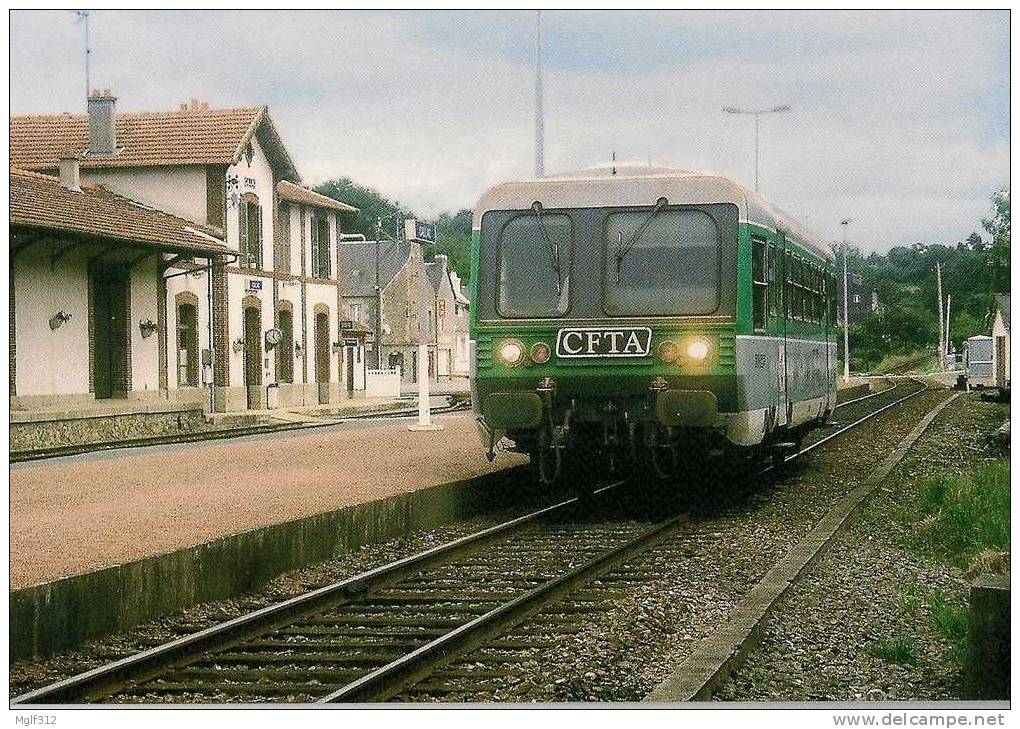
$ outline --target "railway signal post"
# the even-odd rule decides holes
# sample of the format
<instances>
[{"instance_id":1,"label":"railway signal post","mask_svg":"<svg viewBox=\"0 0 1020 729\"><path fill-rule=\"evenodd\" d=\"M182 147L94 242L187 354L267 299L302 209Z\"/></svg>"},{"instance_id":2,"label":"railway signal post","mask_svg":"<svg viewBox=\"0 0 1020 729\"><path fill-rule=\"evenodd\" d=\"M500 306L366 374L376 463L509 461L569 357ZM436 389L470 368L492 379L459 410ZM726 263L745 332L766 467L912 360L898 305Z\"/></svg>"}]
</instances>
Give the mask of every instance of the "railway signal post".
<instances>
[{"instance_id":1,"label":"railway signal post","mask_svg":"<svg viewBox=\"0 0 1020 729\"><path fill-rule=\"evenodd\" d=\"M418 417L416 422L408 426L409 431L435 431L442 430L442 426L431 421L430 402L430 389L428 355L429 322L428 305L428 292L424 267L419 275L419 311L417 371L418 391ZM405 236L408 241L423 246L427 244L436 244L436 226L408 218L405 222Z\"/></svg>"}]
</instances>

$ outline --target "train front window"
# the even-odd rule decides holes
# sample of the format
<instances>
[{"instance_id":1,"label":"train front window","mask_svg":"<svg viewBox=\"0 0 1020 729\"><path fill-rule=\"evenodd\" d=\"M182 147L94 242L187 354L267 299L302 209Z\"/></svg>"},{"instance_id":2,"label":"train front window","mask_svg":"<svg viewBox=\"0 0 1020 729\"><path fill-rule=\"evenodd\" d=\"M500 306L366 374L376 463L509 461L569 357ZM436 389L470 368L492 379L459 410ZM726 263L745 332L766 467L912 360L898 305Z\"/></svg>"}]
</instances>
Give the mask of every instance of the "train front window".
<instances>
[{"instance_id":1,"label":"train front window","mask_svg":"<svg viewBox=\"0 0 1020 729\"><path fill-rule=\"evenodd\" d=\"M713 217L700 210L670 210L657 207L643 210L610 213L606 218L604 250L605 309L608 314L620 316L639 315L664 316L704 315L715 313L720 305L720 287L721 251L719 230Z\"/></svg>"},{"instance_id":2,"label":"train front window","mask_svg":"<svg viewBox=\"0 0 1020 729\"><path fill-rule=\"evenodd\" d=\"M569 308L570 281L573 235L571 220L567 215L545 212L538 205L533 211L511 218L501 230L499 240L499 270L497 309L500 315L510 318L542 318L563 316Z\"/></svg>"}]
</instances>

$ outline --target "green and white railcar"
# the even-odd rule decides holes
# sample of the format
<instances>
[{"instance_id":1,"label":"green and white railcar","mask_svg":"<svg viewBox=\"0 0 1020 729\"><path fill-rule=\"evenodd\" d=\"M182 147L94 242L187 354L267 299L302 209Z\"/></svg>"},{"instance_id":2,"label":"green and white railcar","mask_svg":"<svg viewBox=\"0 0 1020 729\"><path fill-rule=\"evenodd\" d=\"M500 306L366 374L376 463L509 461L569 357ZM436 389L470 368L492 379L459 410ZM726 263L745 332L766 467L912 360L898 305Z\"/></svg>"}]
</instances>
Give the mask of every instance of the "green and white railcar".
<instances>
[{"instance_id":1,"label":"green and white railcar","mask_svg":"<svg viewBox=\"0 0 1020 729\"><path fill-rule=\"evenodd\" d=\"M754 193L721 176L650 167L618 167L496 185L484 194L475 209L471 287L471 384L477 422L490 458L508 441L537 460L544 480L553 481L571 451L648 460L659 473L685 449L709 450L732 446L774 451L798 445L805 430L823 421L835 406L835 275L832 251Z\"/></svg>"}]
</instances>

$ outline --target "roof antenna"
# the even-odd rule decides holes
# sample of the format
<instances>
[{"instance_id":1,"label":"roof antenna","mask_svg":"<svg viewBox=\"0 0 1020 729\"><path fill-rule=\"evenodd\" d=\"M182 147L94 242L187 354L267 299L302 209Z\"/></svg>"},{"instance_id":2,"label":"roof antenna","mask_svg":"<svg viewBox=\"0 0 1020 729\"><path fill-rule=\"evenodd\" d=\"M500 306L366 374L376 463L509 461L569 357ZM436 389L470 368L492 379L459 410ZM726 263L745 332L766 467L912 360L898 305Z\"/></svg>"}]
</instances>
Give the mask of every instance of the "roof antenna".
<instances>
[{"instance_id":1,"label":"roof antenna","mask_svg":"<svg viewBox=\"0 0 1020 729\"><path fill-rule=\"evenodd\" d=\"M544 126L543 103L542 59L541 12L539 9L536 14L536 63L535 70L536 74L535 81L535 174L538 179L544 177Z\"/></svg>"},{"instance_id":2,"label":"roof antenna","mask_svg":"<svg viewBox=\"0 0 1020 729\"><path fill-rule=\"evenodd\" d=\"M84 24L84 44L85 66L86 105L86 107L91 93L90 82L90 57L91 51L89 33L89 10L75 10L75 24Z\"/></svg>"},{"instance_id":3,"label":"roof antenna","mask_svg":"<svg viewBox=\"0 0 1020 729\"><path fill-rule=\"evenodd\" d=\"M616 155L615 150L612 153L612 160L611 175L615 176L617 174L616 167Z\"/></svg>"}]
</instances>

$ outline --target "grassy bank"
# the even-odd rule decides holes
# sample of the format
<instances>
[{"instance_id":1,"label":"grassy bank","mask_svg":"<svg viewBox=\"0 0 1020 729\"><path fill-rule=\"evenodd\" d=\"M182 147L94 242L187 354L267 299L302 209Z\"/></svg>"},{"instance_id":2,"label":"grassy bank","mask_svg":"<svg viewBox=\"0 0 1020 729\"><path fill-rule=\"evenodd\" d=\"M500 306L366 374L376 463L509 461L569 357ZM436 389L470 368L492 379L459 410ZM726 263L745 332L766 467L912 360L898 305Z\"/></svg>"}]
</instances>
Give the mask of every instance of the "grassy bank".
<instances>
[{"instance_id":1,"label":"grassy bank","mask_svg":"<svg viewBox=\"0 0 1020 729\"><path fill-rule=\"evenodd\" d=\"M1010 492L1009 479L1010 465L1007 457L975 466L961 475L940 477L920 483L915 494L915 519L919 518L910 534L909 546L916 554L951 566L969 578L984 572L1008 574L1010 539ZM948 592L933 591L924 598L927 616L936 630L952 647L954 660L962 666L966 656L968 633L968 606Z\"/></svg>"},{"instance_id":2,"label":"grassy bank","mask_svg":"<svg viewBox=\"0 0 1020 729\"><path fill-rule=\"evenodd\" d=\"M991 552L1004 552L1009 550L1010 516L1009 459L1004 458L979 466L960 476L935 479L921 485L918 495L918 504L922 518L916 528L914 548L936 559L946 560L962 570L998 571L987 556Z\"/></svg>"}]
</instances>

